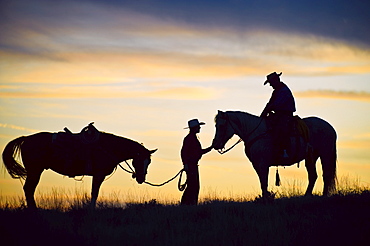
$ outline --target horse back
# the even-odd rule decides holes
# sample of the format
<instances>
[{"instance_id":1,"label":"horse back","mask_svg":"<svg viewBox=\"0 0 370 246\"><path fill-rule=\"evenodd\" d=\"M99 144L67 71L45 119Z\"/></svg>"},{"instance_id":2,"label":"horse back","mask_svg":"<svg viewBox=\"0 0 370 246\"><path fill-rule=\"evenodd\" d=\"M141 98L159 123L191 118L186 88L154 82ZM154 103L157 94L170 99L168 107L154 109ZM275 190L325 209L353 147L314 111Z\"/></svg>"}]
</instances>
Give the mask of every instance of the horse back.
<instances>
[{"instance_id":1,"label":"horse back","mask_svg":"<svg viewBox=\"0 0 370 246\"><path fill-rule=\"evenodd\" d=\"M39 150L39 151L43 149L50 148L52 143L52 139L53 133L47 132L40 132L25 137L22 146L22 151L28 151L32 149L35 150Z\"/></svg>"},{"instance_id":2,"label":"horse back","mask_svg":"<svg viewBox=\"0 0 370 246\"><path fill-rule=\"evenodd\" d=\"M335 130L331 124L330 124L326 121L318 117L308 117L303 119L309 129L310 143L315 144L316 144L321 141L324 141L326 144L329 140L332 143L336 141L337 137L336 131Z\"/></svg>"},{"instance_id":3,"label":"horse back","mask_svg":"<svg viewBox=\"0 0 370 246\"><path fill-rule=\"evenodd\" d=\"M52 133L46 132L41 132L26 136L23 138L23 142L21 146L21 154L23 163L26 168L32 163L38 163L37 166L41 166L48 162L52 154Z\"/></svg>"},{"instance_id":4,"label":"horse back","mask_svg":"<svg viewBox=\"0 0 370 246\"><path fill-rule=\"evenodd\" d=\"M331 125L326 121L317 117L309 117L304 119L304 120L308 127L310 132L310 139L309 143L313 148L313 152L315 156L320 157L322 163L326 160L330 160L329 163L335 163L336 158L337 146L336 147L337 136L336 132L332 125Z\"/></svg>"}]
</instances>

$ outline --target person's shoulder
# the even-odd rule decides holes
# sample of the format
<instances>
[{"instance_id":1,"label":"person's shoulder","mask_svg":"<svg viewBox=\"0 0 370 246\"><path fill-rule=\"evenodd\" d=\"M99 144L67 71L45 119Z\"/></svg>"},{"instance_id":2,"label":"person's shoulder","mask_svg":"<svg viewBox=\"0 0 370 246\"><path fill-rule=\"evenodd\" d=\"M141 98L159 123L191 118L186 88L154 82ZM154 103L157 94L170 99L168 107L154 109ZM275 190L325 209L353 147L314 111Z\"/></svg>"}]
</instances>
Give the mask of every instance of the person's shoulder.
<instances>
[{"instance_id":1,"label":"person's shoulder","mask_svg":"<svg viewBox=\"0 0 370 246\"><path fill-rule=\"evenodd\" d=\"M280 84L281 82L281 88L288 88L288 87L285 83L281 81Z\"/></svg>"},{"instance_id":2,"label":"person's shoulder","mask_svg":"<svg viewBox=\"0 0 370 246\"><path fill-rule=\"evenodd\" d=\"M192 134L188 134L186 137L185 135L184 142L190 141L193 141L194 137Z\"/></svg>"},{"instance_id":3,"label":"person's shoulder","mask_svg":"<svg viewBox=\"0 0 370 246\"><path fill-rule=\"evenodd\" d=\"M290 91L290 89L285 83L281 82L282 84L281 88L279 89L282 91Z\"/></svg>"}]
</instances>

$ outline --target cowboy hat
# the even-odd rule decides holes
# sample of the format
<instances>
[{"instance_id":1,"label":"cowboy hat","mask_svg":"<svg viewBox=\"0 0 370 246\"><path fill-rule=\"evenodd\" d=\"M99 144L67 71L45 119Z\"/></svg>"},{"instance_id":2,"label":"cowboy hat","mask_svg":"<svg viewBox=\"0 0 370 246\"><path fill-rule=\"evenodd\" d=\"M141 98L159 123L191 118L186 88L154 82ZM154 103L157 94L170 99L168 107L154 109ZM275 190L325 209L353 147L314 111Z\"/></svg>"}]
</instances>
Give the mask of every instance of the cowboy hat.
<instances>
[{"instance_id":1,"label":"cowboy hat","mask_svg":"<svg viewBox=\"0 0 370 246\"><path fill-rule=\"evenodd\" d=\"M187 127L183 129L188 129L194 127L202 125L206 125L205 124L204 122L199 122L198 119L191 119L193 120L189 120L188 123L188 127Z\"/></svg>"},{"instance_id":2,"label":"cowboy hat","mask_svg":"<svg viewBox=\"0 0 370 246\"><path fill-rule=\"evenodd\" d=\"M272 73L266 76L267 78L268 79L264 82L264 86L265 85L271 81L272 80L279 80L280 82L280 77L282 74L282 72L281 72L278 74L275 72Z\"/></svg>"}]
</instances>

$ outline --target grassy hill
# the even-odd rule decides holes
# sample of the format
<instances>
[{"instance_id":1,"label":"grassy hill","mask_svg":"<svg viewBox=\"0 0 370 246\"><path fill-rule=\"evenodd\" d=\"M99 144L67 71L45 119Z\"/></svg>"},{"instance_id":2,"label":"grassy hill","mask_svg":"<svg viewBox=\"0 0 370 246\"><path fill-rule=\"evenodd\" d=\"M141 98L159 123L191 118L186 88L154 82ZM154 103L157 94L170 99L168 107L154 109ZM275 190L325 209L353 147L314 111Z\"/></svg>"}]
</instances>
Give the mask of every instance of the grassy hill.
<instances>
[{"instance_id":1,"label":"grassy hill","mask_svg":"<svg viewBox=\"0 0 370 246\"><path fill-rule=\"evenodd\" d=\"M61 208L56 204L54 209L40 209L36 211L29 211L22 206L18 207L9 207L4 202L0 210L0 244L5 245L162 245L294 245L370 245L370 189L342 191L330 197L281 197L269 202L265 202L258 200L243 201L225 200L216 200L205 201L197 206L180 206L172 204L159 204L154 200L140 204L127 204L123 206L108 202L100 203L95 211L85 207L84 202L65 208Z\"/></svg>"}]
</instances>

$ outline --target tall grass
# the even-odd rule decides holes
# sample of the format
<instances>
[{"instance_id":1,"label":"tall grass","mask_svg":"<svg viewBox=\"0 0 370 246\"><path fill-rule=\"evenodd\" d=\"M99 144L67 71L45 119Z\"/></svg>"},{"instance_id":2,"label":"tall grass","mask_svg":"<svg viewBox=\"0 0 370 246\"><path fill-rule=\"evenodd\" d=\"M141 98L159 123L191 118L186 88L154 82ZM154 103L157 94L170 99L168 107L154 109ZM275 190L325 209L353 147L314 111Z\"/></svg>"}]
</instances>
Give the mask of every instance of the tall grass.
<instances>
[{"instance_id":1,"label":"tall grass","mask_svg":"<svg viewBox=\"0 0 370 246\"><path fill-rule=\"evenodd\" d=\"M252 196L236 196L230 192L226 195L222 195L216 190L210 190L202 198L199 206L178 206L178 201L168 200L160 196L158 201L144 196L137 197L135 193L123 196L118 192L100 195L96 210L87 209L90 197L88 193L82 190L67 190L57 188L45 193L38 193L36 199L40 209L36 211L25 209L25 199L16 197L9 199L2 197L0 201L0 232L1 242L7 242L3 245L158 245L163 246L174 245L290 245L367 245L370 241L370 212L370 191L368 187L360 185L360 180L345 177L339 180L338 193L330 197L296 197L302 194L303 187L300 182L296 181L274 190L281 198L266 202L256 199Z\"/></svg>"},{"instance_id":2,"label":"tall grass","mask_svg":"<svg viewBox=\"0 0 370 246\"><path fill-rule=\"evenodd\" d=\"M67 211L75 209L85 208L89 205L90 195L86 190L80 189L67 189L61 187L53 188L47 192L37 192L35 198L39 208L48 210ZM97 208L124 208L129 204L143 204L153 202L153 197L155 197L155 203L165 205L178 205L181 193L177 201L172 197L167 197L162 194L155 195L143 194L139 194L131 190L125 191L124 193L118 190L108 194L100 193L97 204ZM258 195L258 193L244 194L246 195L235 194L231 191L223 193L216 189L208 188L205 192L201 191L200 204L205 204L216 201L231 202L252 202ZM275 198L289 198L303 196L306 188L305 182L295 179L290 180L285 180L284 185L277 187L272 187L271 191L275 194ZM338 179L337 190L335 194L339 195L358 194L370 189L370 187L363 184L359 177L353 177L346 175ZM0 209L7 209L26 208L26 203L24 196L8 196L0 195ZM314 195L319 195L319 192Z\"/></svg>"},{"instance_id":3,"label":"tall grass","mask_svg":"<svg viewBox=\"0 0 370 246\"><path fill-rule=\"evenodd\" d=\"M36 192L35 198L38 208L49 210L66 211L77 209L85 208L89 205L91 196L89 191L82 189L66 189L62 187L55 187L48 191L40 191ZM134 191L129 190L124 192L118 191L113 191L107 194L103 192L99 195L97 203L97 208L125 208L127 204L139 204L147 202L154 199L151 197L156 197L156 203L160 203L166 205L172 205L177 203L178 201L159 193L156 195L151 194L150 197L148 193L139 194ZM0 209L11 209L24 208L26 207L26 203L24 195L16 196L8 196L0 195Z\"/></svg>"}]
</instances>

